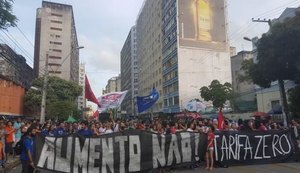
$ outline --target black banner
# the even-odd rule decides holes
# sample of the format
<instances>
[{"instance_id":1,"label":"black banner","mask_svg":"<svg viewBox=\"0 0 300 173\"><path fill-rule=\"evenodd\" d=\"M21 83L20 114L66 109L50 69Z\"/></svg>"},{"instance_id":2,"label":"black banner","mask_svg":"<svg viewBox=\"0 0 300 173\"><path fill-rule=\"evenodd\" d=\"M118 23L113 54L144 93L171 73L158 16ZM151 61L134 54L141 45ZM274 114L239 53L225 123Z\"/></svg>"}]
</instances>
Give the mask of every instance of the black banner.
<instances>
[{"instance_id":1,"label":"black banner","mask_svg":"<svg viewBox=\"0 0 300 173\"><path fill-rule=\"evenodd\" d=\"M76 135L67 136L55 138L56 137L46 137L38 136L36 140L37 148L38 163L37 164L39 168L60 172L64 172L81 173L90 172L94 173L99 172L103 173L108 172L117 173L146 171L162 167L169 167L182 164L194 163L200 159L203 159L205 154L207 142L207 138L206 134L198 133L183 132L172 135L160 135L145 131L131 130L123 133L115 133L93 138L86 138L82 136Z\"/></svg>"},{"instance_id":2,"label":"black banner","mask_svg":"<svg viewBox=\"0 0 300 173\"><path fill-rule=\"evenodd\" d=\"M47 169L56 172L87 173L87 172L94 173L99 172L103 173L108 172L116 173L135 172L145 171L163 167L173 167L177 165L187 164L191 164L203 159L207 150L207 135L202 133L179 132L173 135L160 135L146 131L130 130L123 133L114 133L92 138L86 138L77 134L61 137L48 137L36 136L38 168ZM271 163L281 162L289 160L295 151L295 138L292 130L286 130L282 131L276 130L277 131L257 132L237 132L229 131L216 133L215 146L215 160L230 165L241 165Z\"/></svg>"},{"instance_id":3,"label":"black banner","mask_svg":"<svg viewBox=\"0 0 300 173\"><path fill-rule=\"evenodd\" d=\"M215 153L215 160L224 163L228 165L255 164L274 163L287 161L292 157L295 150L295 139L292 130L273 130L275 131L259 132L237 132L229 131L218 133L216 134Z\"/></svg>"}]
</instances>

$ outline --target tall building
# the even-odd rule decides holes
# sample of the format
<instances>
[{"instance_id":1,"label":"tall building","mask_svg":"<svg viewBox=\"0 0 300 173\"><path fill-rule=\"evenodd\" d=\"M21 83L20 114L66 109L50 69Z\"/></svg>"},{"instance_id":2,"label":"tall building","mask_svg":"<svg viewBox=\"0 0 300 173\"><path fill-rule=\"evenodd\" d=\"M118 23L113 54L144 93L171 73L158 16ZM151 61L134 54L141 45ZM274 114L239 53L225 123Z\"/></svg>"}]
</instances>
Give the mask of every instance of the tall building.
<instances>
[{"instance_id":1,"label":"tall building","mask_svg":"<svg viewBox=\"0 0 300 173\"><path fill-rule=\"evenodd\" d=\"M113 77L112 78L108 80L105 90L103 90L103 94L107 94L113 92L117 92L121 91L121 79L120 74L119 76Z\"/></svg>"},{"instance_id":2,"label":"tall building","mask_svg":"<svg viewBox=\"0 0 300 173\"><path fill-rule=\"evenodd\" d=\"M138 78L138 92L139 96L149 95L153 87L160 93L160 98L151 109L148 110L148 112L153 112L153 113L162 111L162 74L162 5L161 7L163 1L156 1L146 0L143 5L136 22L137 38L136 37L137 45L137 51L138 69L139 73Z\"/></svg>"},{"instance_id":3,"label":"tall building","mask_svg":"<svg viewBox=\"0 0 300 173\"><path fill-rule=\"evenodd\" d=\"M26 63L26 59L22 56L13 51L10 47L5 44L0 44L0 115L23 115L23 108L24 104L25 90L29 88L33 79L33 69Z\"/></svg>"},{"instance_id":4,"label":"tall building","mask_svg":"<svg viewBox=\"0 0 300 173\"><path fill-rule=\"evenodd\" d=\"M42 3L42 7L37 9L36 20L35 42L34 59L34 72L36 77L40 76L44 72L46 67L48 66L49 75L54 75L59 77L63 79L78 82L79 68L79 50L72 5L68 5L51 2L43 1ZM48 63L46 66L46 57L48 57Z\"/></svg>"},{"instance_id":5,"label":"tall building","mask_svg":"<svg viewBox=\"0 0 300 173\"><path fill-rule=\"evenodd\" d=\"M158 112L173 113L182 111L185 104L189 101L196 98L200 98L199 89L203 86L208 86L212 80L217 79L222 83L227 82L231 82L230 51L227 38L226 0L180 0L174 1L168 0L156 1L146 0L138 17L136 25L137 29L137 49L138 65L140 69L139 76L139 95L147 94L154 85L160 92L160 99L152 111Z\"/></svg>"},{"instance_id":6,"label":"tall building","mask_svg":"<svg viewBox=\"0 0 300 173\"><path fill-rule=\"evenodd\" d=\"M136 47L136 28L137 27L133 26L130 31L125 42L121 51L121 90L123 91L128 90L127 94L122 103L121 108L122 111L129 115L135 115L136 113L135 99L138 93L138 68L137 64Z\"/></svg>"},{"instance_id":7,"label":"tall building","mask_svg":"<svg viewBox=\"0 0 300 173\"><path fill-rule=\"evenodd\" d=\"M257 109L256 102L256 98L255 85L252 83L247 81L243 82L240 82L239 77L245 75L245 71L241 69L243 61L245 60L249 60L253 61L253 52L251 51L241 51L236 55L231 57L232 82L232 86L235 96L235 98L234 107L236 111L254 111Z\"/></svg>"},{"instance_id":8,"label":"tall building","mask_svg":"<svg viewBox=\"0 0 300 173\"><path fill-rule=\"evenodd\" d=\"M78 110L83 110L83 108L86 108L85 92L85 64L81 63L79 66L79 86L82 87L82 93L78 98Z\"/></svg>"}]
</instances>

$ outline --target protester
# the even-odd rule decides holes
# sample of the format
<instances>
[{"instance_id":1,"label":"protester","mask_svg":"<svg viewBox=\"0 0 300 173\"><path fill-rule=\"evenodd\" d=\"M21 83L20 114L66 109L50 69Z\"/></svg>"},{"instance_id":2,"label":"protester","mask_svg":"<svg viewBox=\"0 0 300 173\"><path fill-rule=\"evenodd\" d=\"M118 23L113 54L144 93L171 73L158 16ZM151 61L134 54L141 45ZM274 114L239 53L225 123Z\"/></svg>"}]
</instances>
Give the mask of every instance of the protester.
<instances>
[{"instance_id":1,"label":"protester","mask_svg":"<svg viewBox=\"0 0 300 173\"><path fill-rule=\"evenodd\" d=\"M207 134L208 138L208 142L206 156L206 170L210 170L210 172L213 168L214 164L214 156L213 158L214 152L214 142L215 138L214 131L215 131L214 126L212 126L208 128L208 132Z\"/></svg>"},{"instance_id":2,"label":"protester","mask_svg":"<svg viewBox=\"0 0 300 173\"><path fill-rule=\"evenodd\" d=\"M89 123L85 121L81 123L81 128L83 129L81 129L76 133L78 134L86 137L90 137L93 136L93 132L90 128L89 130L88 124Z\"/></svg>"},{"instance_id":3,"label":"protester","mask_svg":"<svg viewBox=\"0 0 300 173\"><path fill-rule=\"evenodd\" d=\"M261 122L258 130L261 131L267 131L268 130L264 123L262 122Z\"/></svg>"},{"instance_id":4,"label":"protester","mask_svg":"<svg viewBox=\"0 0 300 173\"><path fill-rule=\"evenodd\" d=\"M4 148L4 144L1 139L4 138L0 136L0 166L1 164L2 168L6 166L4 166L5 162L5 155Z\"/></svg>"},{"instance_id":5,"label":"protester","mask_svg":"<svg viewBox=\"0 0 300 173\"><path fill-rule=\"evenodd\" d=\"M190 127L186 130L189 132L194 132L195 128L194 123L190 123L188 126Z\"/></svg>"},{"instance_id":6,"label":"protester","mask_svg":"<svg viewBox=\"0 0 300 173\"><path fill-rule=\"evenodd\" d=\"M293 130L297 143L297 147L298 147L296 151L297 154L296 161L299 161L300 159L300 135L299 133L300 125L297 121L293 120L292 119L290 126Z\"/></svg>"},{"instance_id":7,"label":"protester","mask_svg":"<svg viewBox=\"0 0 300 173\"><path fill-rule=\"evenodd\" d=\"M42 124L35 120L33 121L17 119L14 123L6 120L0 120L0 137L6 152L9 155L1 157L3 165L11 152L10 142L19 140L17 133L26 134L30 126L35 126L35 131L45 136L61 136L71 134L77 134L86 137L94 137L106 134L117 133L132 129L136 129L146 131L151 131L151 132L163 135L175 134L182 131L189 132L195 132L206 133L208 136L208 143L206 157L208 170L212 169L214 162L211 154L214 152L213 147L214 131L218 125L218 121L213 119L202 119L176 118L172 119L162 118L154 118L154 120L120 119L114 121L111 117L107 122L87 121L71 123L62 122L58 123L53 121L46 121L46 123ZM225 131L245 131L252 132L261 131L265 132L269 130L281 130L282 126L278 123L271 120L262 122L253 119L247 120L242 120L234 121L229 119L225 119L226 128L220 130ZM289 126L295 129L299 128L299 124L293 120ZM297 136L297 140L300 150L300 138ZM12 134L15 134L15 140L11 137ZM1 151L1 143L0 145L0 153ZM194 164L191 168L195 168ZM4 126L6 122L7 126Z\"/></svg>"},{"instance_id":8,"label":"protester","mask_svg":"<svg viewBox=\"0 0 300 173\"><path fill-rule=\"evenodd\" d=\"M175 122L171 122L170 125L170 131L169 129L170 133L171 134L175 134L177 130L176 127L176 123Z\"/></svg>"},{"instance_id":9,"label":"protester","mask_svg":"<svg viewBox=\"0 0 300 173\"><path fill-rule=\"evenodd\" d=\"M21 122L21 118L17 118L17 121L14 122L13 127L15 130L15 135L14 146L21 138L21 134L22 136L21 131L21 126L22 126Z\"/></svg>"},{"instance_id":10,"label":"protester","mask_svg":"<svg viewBox=\"0 0 300 173\"><path fill-rule=\"evenodd\" d=\"M6 136L5 141L5 150L7 163L10 163L11 162L10 157L11 154L13 154L13 150L14 136L15 130L12 125L12 122L10 121L8 121L5 128L5 132Z\"/></svg>"},{"instance_id":11,"label":"protester","mask_svg":"<svg viewBox=\"0 0 300 173\"><path fill-rule=\"evenodd\" d=\"M35 161L34 152L34 139L36 132L37 128L34 126L30 126L27 131L24 135L23 144L22 151L20 157L21 162L22 166L22 173L33 173L35 169L35 164L34 166Z\"/></svg>"},{"instance_id":12,"label":"protester","mask_svg":"<svg viewBox=\"0 0 300 173\"><path fill-rule=\"evenodd\" d=\"M0 151L1 153L5 153L3 155L2 161L3 159L2 165L1 163L2 167L4 167L6 158L5 151L5 139L6 135L5 128L6 127L4 122L2 120L0 123L0 138L1 138L0 142L1 142L3 146L2 147L2 151Z\"/></svg>"},{"instance_id":13,"label":"protester","mask_svg":"<svg viewBox=\"0 0 300 173\"><path fill-rule=\"evenodd\" d=\"M59 125L59 127L54 130L54 136L62 136L67 134L66 131L65 127L65 123L61 122Z\"/></svg>"},{"instance_id":14,"label":"protester","mask_svg":"<svg viewBox=\"0 0 300 173\"><path fill-rule=\"evenodd\" d=\"M105 133L106 129L105 130L104 123L103 125L100 121L99 126L99 133L100 135Z\"/></svg>"}]
</instances>

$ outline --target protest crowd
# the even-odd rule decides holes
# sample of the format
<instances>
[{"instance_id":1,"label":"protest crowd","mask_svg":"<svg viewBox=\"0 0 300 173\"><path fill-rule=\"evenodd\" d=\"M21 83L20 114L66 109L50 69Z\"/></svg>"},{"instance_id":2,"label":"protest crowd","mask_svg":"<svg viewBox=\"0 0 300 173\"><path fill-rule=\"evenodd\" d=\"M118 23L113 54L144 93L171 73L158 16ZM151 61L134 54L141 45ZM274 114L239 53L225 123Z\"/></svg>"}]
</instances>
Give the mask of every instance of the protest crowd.
<instances>
[{"instance_id":1,"label":"protest crowd","mask_svg":"<svg viewBox=\"0 0 300 173\"><path fill-rule=\"evenodd\" d=\"M122 132L131 129L135 129L149 131L163 135L172 134L183 131L192 132L200 132L208 134L208 142L206 158L207 161L206 170L212 170L214 165L213 160L213 153L214 131L222 130L223 131L259 131L280 130L284 129L283 124L274 122L271 120L258 121L254 119L233 121L228 119L224 119L224 125L221 130L217 119L195 119L183 118L167 119L155 118L152 120L145 121L134 119L113 119L112 117L107 121L103 122L95 121L86 121L69 123L67 122L57 122L49 120L42 124L40 124L38 120L29 120L18 118L14 120L0 120L0 138L1 136L0 148L1 152L0 157L2 167L11 162L12 158L19 154L23 169L23 172L32 172L35 167L34 152L34 137L37 132L45 136L52 136L57 137L70 134L78 134L87 137L93 137L118 132ZM290 128L300 128L300 122L298 121L292 120L289 125ZM298 147L300 147L300 139L298 134L295 136L297 137ZM193 168L198 167L197 163Z\"/></svg>"}]
</instances>

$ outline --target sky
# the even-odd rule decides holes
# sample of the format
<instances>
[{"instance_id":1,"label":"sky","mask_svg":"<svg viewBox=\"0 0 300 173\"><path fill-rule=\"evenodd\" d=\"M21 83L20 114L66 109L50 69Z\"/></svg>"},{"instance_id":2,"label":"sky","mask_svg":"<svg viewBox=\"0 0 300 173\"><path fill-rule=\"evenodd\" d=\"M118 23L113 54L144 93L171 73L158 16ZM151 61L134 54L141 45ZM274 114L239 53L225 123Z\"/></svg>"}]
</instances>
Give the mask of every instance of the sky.
<instances>
[{"instance_id":1,"label":"sky","mask_svg":"<svg viewBox=\"0 0 300 173\"><path fill-rule=\"evenodd\" d=\"M78 40L80 46L85 46L80 51L80 61L85 64L86 70L92 89L97 97L101 95L103 87L104 89L109 78L116 76L120 73L120 52L131 27L134 25L138 14L143 4L143 0L51 0L51 2L62 3L72 5L75 19ZM227 0L227 10L228 36L230 41L230 45L236 47L237 51L246 50L252 50L251 42L244 40L243 37L252 38L256 36L260 37L264 33L269 29L267 23L259 23L250 21L252 18L269 19L277 18L283 11L287 7L300 7L300 0ZM35 25L36 8L41 7L42 0L14 0L13 12L18 17L18 28L8 28L8 34L2 31L0 33L0 42L7 42L16 52L25 56L29 65L33 65ZM17 46L6 36L10 34L17 43Z\"/></svg>"}]
</instances>

